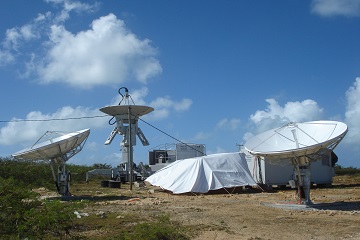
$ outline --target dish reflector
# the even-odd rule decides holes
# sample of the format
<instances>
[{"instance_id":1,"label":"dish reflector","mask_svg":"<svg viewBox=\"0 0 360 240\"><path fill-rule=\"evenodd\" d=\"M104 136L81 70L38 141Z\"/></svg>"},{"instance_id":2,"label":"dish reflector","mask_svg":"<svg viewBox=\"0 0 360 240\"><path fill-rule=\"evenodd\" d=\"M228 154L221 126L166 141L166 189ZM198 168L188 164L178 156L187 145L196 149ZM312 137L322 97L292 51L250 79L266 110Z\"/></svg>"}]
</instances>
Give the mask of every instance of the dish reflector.
<instances>
[{"instance_id":1,"label":"dish reflector","mask_svg":"<svg viewBox=\"0 0 360 240\"><path fill-rule=\"evenodd\" d=\"M112 116L123 115L128 114L129 110L129 106L131 110L131 115L138 117L144 115L145 115L153 111L155 109L154 108L146 106L136 105L116 105L114 106L106 106L102 108L100 108L100 111Z\"/></svg>"},{"instance_id":2,"label":"dish reflector","mask_svg":"<svg viewBox=\"0 0 360 240\"><path fill-rule=\"evenodd\" d=\"M310 121L312 122L296 123L289 123L284 126L267 131L255 136L247 141L245 145L246 150L250 152L251 154L268 158L273 158L284 159L309 155L314 154L325 148L329 148L333 149L344 137L349 129L345 123L334 121Z\"/></svg>"},{"instance_id":3,"label":"dish reflector","mask_svg":"<svg viewBox=\"0 0 360 240\"><path fill-rule=\"evenodd\" d=\"M52 139L36 144L29 148L27 148L15 153L12 155L15 159L28 160L47 160L54 159L59 157L68 156L63 160L66 161L71 157L79 151L74 151L86 140L90 133L90 129L85 129L78 131L74 132Z\"/></svg>"}]
</instances>

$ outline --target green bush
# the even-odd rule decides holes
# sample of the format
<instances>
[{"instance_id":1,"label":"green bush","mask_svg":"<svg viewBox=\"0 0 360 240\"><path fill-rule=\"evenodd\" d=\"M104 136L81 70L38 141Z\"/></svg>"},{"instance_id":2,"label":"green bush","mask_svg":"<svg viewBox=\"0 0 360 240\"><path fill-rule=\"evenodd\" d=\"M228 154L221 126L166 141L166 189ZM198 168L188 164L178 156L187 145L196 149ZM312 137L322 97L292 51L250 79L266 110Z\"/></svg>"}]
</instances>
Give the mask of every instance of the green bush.
<instances>
[{"instance_id":1,"label":"green bush","mask_svg":"<svg viewBox=\"0 0 360 240\"><path fill-rule=\"evenodd\" d=\"M0 178L0 236L4 239L26 238L31 239L37 239L55 236L62 238L64 236L68 235L72 225L72 221L76 216L73 211L83 207L78 203L62 203L59 201L40 201L37 194L33 192L26 186L23 183L12 178L6 179Z\"/></svg>"},{"instance_id":2,"label":"green bush","mask_svg":"<svg viewBox=\"0 0 360 240\"><path fill-rule=\"evenodd\" d=\"M36 162L13 160L5 158L0 158L0 177L6 179L11 177L15 179L19 182L22 182L30 188L39 187L45 187L56 192L56 188L52 174L49 161L42 161ZM76 183L85 182L86 178L86 174L88 171L93 169L93 167L87 166L83 166L71 164L66 164L66 169L71 172L71 182ZM58 165L54 164L54 170L57 174L57 166Z\"/></svg>"},{"instance_id":3,"label":"green bush","mask_svg":"<svg viewBox=\"0 0 360 240\"><path fill-rule=\"evenodd\" d=\"M67 235L69 235L73 223L73 219L77 217L74 213L75 210L79 209L80 205L68 202L67 203L63 203L57 200L58 201L44 201L42 205L36 208L31 209L23 214L26 221L22 223L19 227L19 231L23 236L27 237L31 236L32 238L39 239L47 235L54 236L62 238Z\"/></svg>"},{"instance_id":4,"label":"green bush","mask_svg":"<svg viewBox=\"0 0 360 240\"><path fill-rule=\"evenodd\" d=\"M40 186L50 187L54 187L53 180L49 164L44 162L29 162L21 161L6 159L0 159L0 177L6 179L11 177L17 180L17 182L21 182L31 187Z\"/></svg>"},{"instance_id":5,"label":"green bush","mask_svg":"<svg viewBox=\"0 0 360 240\"><path fill-rule=\"evenodd\" d=\"M37 195L33 192L26 188L20 183L11 178L7 180L0 178L0 235L4 235L17 233L18 228L25 222L24 213L40 205L40 202L36 199Z\"/></svg>"}]
</instances>

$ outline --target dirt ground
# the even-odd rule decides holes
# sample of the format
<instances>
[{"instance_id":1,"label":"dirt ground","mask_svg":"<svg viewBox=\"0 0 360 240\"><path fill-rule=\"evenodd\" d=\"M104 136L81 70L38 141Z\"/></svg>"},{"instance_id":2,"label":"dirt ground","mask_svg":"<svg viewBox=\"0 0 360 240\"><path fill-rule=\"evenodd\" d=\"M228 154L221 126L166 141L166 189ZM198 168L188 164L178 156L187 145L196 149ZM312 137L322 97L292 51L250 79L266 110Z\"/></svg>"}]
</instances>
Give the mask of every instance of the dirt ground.
<instances>
[{"instance_id":1,"label":"dirt ground","mask_svg":"<svg viewBox=\"0 0 360 240\"><path fill-rule=\"evenodd\" d=\"M100 188L96 190L77 188L73 189L76 196L86 194L98 197L112 195L119 195L125 197L110 199L106 198L102 201L98 201L92 208L86 210L91 214L106 214L115 213L118 218L125 217L127 213L136 212L145 217L149 214L169 213L172 220L176 220L187 226L196 226L200 234L194 239L198 240L245 239L252 240L259 239L290 239L294 240L301 239L360 239L360 182L347 177L336 177L332 188L311 188L311 199L315 203L314 207L298 207L294 209L289 208L295 200L295 192L292 188L280 189L275 189L271 192L263 192L251 189L233 193L225 193L175 195L149 185L137 187L135 186L131 192L125 184L119 189Z\"/></svg>"}]
</instances>

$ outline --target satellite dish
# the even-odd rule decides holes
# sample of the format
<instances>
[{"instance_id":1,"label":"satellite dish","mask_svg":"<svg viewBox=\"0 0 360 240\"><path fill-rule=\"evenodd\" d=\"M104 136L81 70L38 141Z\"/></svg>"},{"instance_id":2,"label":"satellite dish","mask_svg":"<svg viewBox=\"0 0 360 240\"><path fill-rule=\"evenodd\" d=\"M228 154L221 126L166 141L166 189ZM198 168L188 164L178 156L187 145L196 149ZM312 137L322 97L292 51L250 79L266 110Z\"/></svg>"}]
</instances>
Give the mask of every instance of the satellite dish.
<instances>
[{"instance_id":1,"label":"satellite dish","mask_svg":"<svg viewBox=\"0 0 360 240\"><path fill-rule=\"evenodd\" d=\"M147 114L153 111L155 109L153 108L148 106L134 105L116 105L112 106L106 106L102 108L100 108L100 111L112 116L123 115L127 115L129 112L129 107L131 110L131 115L134 116L139 117Z\"/></svg>"},{"instance_id":2,"label":"satellite dish","mask_svg":"<svg viewBox=\"0 0 360 240\"><path fill-rule=\"evenodd\" d=\"M334 121L310 121L312 122L296 123L289 123L284 126L267 131L255 136L245 143L245 149L254 155L270 158L286 159L296 157L306 156L314 154L326 148L333 148L341 141L348 131L347 125L345 123Z\"/></svg>"},{"instance_id":3,"label":"satellite dish","mask_svg":"<svg viewBox=\"0 0 360 240\"><path fill-rule=\"evenodd\" d=\"M247 141L244 147L250 153L255 156L262 157L265 161L275 159L290 161L294 166L294 181L297 187L297 195L301 204L312 204L310 197L311 176L310 169L311 160L316 160L316 155L320 155L330 149L331 151L337 146L347 133L348 129L347 125L344 123L336 121L310 121L312 122L296 123L292 122L280 127L262 133L253 137Z\"/></svg>"},{"instance_id":4,"label":"satellite dish","mask_svg":"<svg viewBox=\"0 0 360 240\"><path fill-rule=\"evenodd\" d=\"M109 124L112 125L116 123L116 125L105 142L105 145L109 145L117 134L123 135L123 140L120 144L122 153L122 170L119 169L118 176L122 178L125 182L130 181L130 190L132 190L133 174L133 146L136 145L136 135L140 139L143 145L146 146L150 144L141 130L138 126L138 121L140 116L146 115L154 110L154 108L148 106L136 105L132 99L127 88L122 86L118 91L122 98L118 105L108 106L103 107L98 110L113 117L109 120ZM121 93L122 90L126 90L124 94ZM130 99L133 103L133 105L130 104ZM117 121L113 121L114 118Z\"/></svg>"},{"instance_id":5,"label":"satellite dish","mask_svg":"<svg viewBox=\"0 0 360 240\"><path fill-rule=\"evenodd\" d=\"M90 128L82 130L63 135L59 137L49 139L45 141L38 143L43 137L49 134L60 133L58 132L46 132L32 147L24 149L20 151L13 154L12 157L19 160L29 160L33 161L40 160L50 160L50 164L57 189L59 193L64 196L68 196L71 195L69 189L70 176L70 172L65 169L65 164L70 158L76 154L81 151L90 133ZM56 177L53 166L55 162L58 166L58 173Z\"/></svg>"},{"instance_id":6,"label":"satellite dish","mask_svg":"<svg viewBox=\"0 0 360 240\"><path fill-rule=\"evenodd\" d=\"M52 139L36 144L29 148L27 148L15 153L12 155L15 159L24 160L48 160L55 159L59 157L67 156L64 160L65 162L74 155L74 151L86 140L90 133L90 129L86 129L78 131L74 132Z\"/></svg>"}]
</instances>

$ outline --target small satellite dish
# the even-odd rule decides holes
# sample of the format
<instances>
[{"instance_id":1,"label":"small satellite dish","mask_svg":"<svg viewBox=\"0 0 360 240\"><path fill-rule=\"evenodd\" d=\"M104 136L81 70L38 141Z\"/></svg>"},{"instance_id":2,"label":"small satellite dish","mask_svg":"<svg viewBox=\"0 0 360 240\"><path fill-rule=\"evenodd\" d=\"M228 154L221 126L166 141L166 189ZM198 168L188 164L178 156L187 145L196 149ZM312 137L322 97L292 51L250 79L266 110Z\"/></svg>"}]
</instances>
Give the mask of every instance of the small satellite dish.
<instances>
[{"instance_id":1,"label":"small satellite dish","mask_svg":"<svg viewBox=\"0 0 360 240\"><path fill-rule=\"evenodd\" d=\"M247 151L256 156L261 157L266 161L267 160L277 159L285 161L290 161L294 166L294 181L297 187L297 195L301 204L312 204L310 197L311 175L310 168L311 160L315 160L317 159L316 155L320 155L326 152L330 152L324 150L332 150L337 146L347 133L348 129L347 125L344 123L336 121L310 121L312 122L296 123L291 122L281 127L264 132L249 139L244 146Z\"/></svg>"},{"instance_id":2,"label":"small satellite dish","mask_svg":"<svg viewBox=\"0 0 360 240\"><path fill-rule=\"evenodd\" d=\"M76 154L81 151L90 133L90 128L82 130L63 135L59 137L49 139L45 141L39 143L35 143L32 147L24 149L20 151L13 154L12 157L19 160L28 160L32 161L41 160L50 160L50 164L57 189L59 193L64 196L68 196L71 195L69 189L70 176L70 172L65 169L65 163L72 157ZM56 177L53 166L55 162L58 166L58 173ZM38 142L45 136L49 133L55 133L53 132L47 132L36 142Z\"/></svg>"},{"instance_id":3,"label":"small satellite dish","mask_svg":"<svg viewBox=\"0 0 360 240\"><path fill-rule=\"evenodd\" d=\"M312 122L296 123L289 123L284 126L267 131L253 137L246 142L245 147L247 151L254 155L270 158L286 159L295 157L299 157L314 154L325 148L333 148L341 141L348 131L347 125L345 123L334 121L310 121Z\"/></svg>"}]
</instances>

